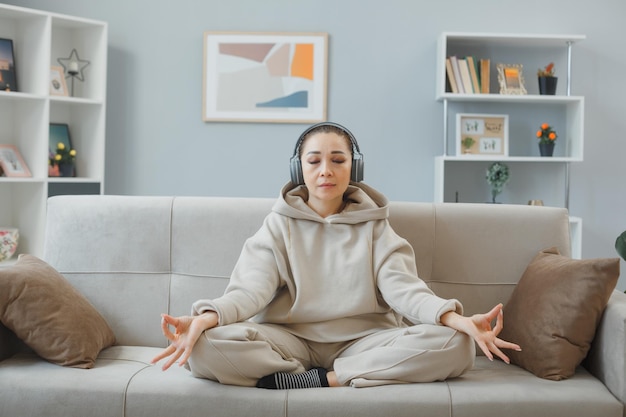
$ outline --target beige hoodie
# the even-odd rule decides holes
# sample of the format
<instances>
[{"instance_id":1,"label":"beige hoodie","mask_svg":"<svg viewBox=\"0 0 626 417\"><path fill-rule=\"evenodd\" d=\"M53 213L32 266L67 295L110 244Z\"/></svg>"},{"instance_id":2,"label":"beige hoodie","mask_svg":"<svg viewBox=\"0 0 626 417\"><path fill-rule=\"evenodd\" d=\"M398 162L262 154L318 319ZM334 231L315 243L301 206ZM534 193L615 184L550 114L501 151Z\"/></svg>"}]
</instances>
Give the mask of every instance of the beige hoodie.
<instances>
[{"instance_id":1,"label":"beige hoodie","mask_svg":"<svg viewBox=\"0 0 626 417\"><path fill-rule=\"evenodd\" d=\"M214 300L199 300L193 304L193 315L212 310L219 314L219 326L250 319L257 322L280 324L295 335L317 342L338 342L352 340L381 330L405 326L403 317L415 324L424 323L439 324L440 316L450 310L462 314L462 305L456 300L445 300L436 296L417 275L414 253L409 243L394 232L388 222L388 201L382 194L362 183L351 183L343 198L349 203L341 213L322 218L305 204L309 194L305 186L295 186L289 182L283 189L279 198L259 231L246 242L224 295Z\"/></svg>"}]
</instances>

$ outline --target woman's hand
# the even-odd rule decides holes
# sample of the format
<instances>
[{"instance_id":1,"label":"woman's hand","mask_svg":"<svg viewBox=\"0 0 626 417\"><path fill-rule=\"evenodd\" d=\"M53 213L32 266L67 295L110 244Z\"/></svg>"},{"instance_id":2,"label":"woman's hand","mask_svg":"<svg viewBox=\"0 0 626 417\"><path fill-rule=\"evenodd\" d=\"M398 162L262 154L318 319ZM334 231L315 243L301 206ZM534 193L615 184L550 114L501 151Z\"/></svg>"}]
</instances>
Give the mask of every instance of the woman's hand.
<instances>
[{"instance_id":1,"label":"woman's hand","mask_svg":"<svg viewBox=\"0 0 626 417\"><path fill-rule=\"evenodd\" d=\"M497 355L501 359L508 364L511 360L499 349L512 349L518 351L522 351L519 345L502 340L497 337L503 328L503 321L502 304L499 304L487 313L481 314L476 314L470 317L465 317L460 315L455 312L448 312L441 316L441 323L456 330L461 331L471 336L489 359L493 361L493 354ZM492 328L492 322L496 319L496 325Z\"/></svg>"},{"instance_id":2,"label":"woman's hand","mask_svg":"<svg viewBox=\"0 0 626 417\"><path fill-rule=\"evenodd\" d=\"M202 333L206 330L217 326L218 322L218 316L216 312L211 311L198 316L189 316L173 317L166 314L162 314L161 326L164 335L170 341L170 345L159 354L152 359L151 363L154 364L163 358L170 357L170 359L164 364L162 370L166 370L180 358L179 366L183 366L187 361L191 354L193 348ZM174 327L174 333L171 332L170 326Z\"/></svg>"}]
</instances>

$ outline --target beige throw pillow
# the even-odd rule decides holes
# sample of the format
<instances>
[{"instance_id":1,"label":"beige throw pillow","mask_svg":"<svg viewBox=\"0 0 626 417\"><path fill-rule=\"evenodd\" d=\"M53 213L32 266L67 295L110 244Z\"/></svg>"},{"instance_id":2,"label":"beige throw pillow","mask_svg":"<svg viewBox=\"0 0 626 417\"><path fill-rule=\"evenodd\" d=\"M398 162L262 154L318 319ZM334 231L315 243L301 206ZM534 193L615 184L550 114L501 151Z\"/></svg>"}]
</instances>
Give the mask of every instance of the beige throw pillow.
<instances>
[{"instance_id":1,"label":"beige throw pillow","mask_svg":"<svg viewBox=\"0 0 626 417\"><path fill-rule=\"evenodd\" d=\"M20 255L15 265L0 270L0 321L13 332L41 357L55 364L79 368L92 368L101 349L115 344L115 337L108 324L83 295L76 290L64 277L53 268L41 260L31 255Z\"/></svg>"},{"instance_id":2,"label":"beige throw pillow","mask_svg":"<svg viewBox=\"0 0 626 417\"><path fill-rule=\"evenodd\" d=\"M588 353L600 319L619 276L619 258L603 259L576 260L560 255L556 248L550 248L539 253L528 266L516 287L510 299L504 307L504 329L500 335L502 339L520 344L522 352L506 351L511 361L540 377L553 380L569 378Z\"/></svg>"}]
</instances>

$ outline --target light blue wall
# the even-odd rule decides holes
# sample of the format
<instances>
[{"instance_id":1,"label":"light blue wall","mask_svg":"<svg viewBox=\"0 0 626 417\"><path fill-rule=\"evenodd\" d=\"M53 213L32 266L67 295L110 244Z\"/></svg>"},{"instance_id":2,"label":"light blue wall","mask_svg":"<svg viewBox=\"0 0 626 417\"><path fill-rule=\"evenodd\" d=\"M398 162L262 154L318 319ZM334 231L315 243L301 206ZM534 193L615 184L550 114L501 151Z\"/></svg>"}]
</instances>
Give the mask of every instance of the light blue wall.
<instances>
[{"instance_id":1,"label":"light blue wall","mask_svg":"<svg viewBox=\"0 0 626 417\"><path fill-rule=\"evenodd\" d=\"M588 38L575 48L573 94L586 96L585 143L585 162L572 164L570 212L583 218L583 258L617 256L612 246L617 235L626 228L626 190L623 159L626 155L625 69L626 3L621 0L530 0L470 1L364 0L110 0L10 0L6 3L109 21L109 71L108 84L106 190L107 194L261 196L274 197L288 176L288 160L303 125L210 123L201 122L202 34L206 30L245 31L328 32L330 49L328 111L329 119L346 124L358 138L366 159L366 181L394 200L433 201L433 157L441 152L442 104L434 100L436 40L441 31L582 34Z\"/></svg>"}]
</instances>

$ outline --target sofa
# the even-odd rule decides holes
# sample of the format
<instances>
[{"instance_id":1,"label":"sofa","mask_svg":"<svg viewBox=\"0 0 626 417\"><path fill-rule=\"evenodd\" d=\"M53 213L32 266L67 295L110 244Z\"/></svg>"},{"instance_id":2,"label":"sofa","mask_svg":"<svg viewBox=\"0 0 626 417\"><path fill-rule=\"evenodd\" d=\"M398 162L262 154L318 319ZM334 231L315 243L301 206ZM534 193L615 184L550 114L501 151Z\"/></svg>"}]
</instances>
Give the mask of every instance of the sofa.
<instances>
[{"instance_id":1,"label":"sofa","mask_svg":"<svg viewBox=\"0 0 626 417\"><path fill-rule=\"evenodd\" d=\"M244 241L258 229L275 200L254 198L118 196L54 196L48 200L43 262L55 271L77 291L72 297L84 297L115 335L96 353L90 366L70 366L43 359L27 341L35 330L51 330L52 324L43 322L23 333L7 320L0 328L0 417L48 416L117 417L202 416L309 417L330 416L430 417L549 416L624 416L626 397L626 295L609 287L592 326L592 342L570 376L552 379L537 375L520 359L509 365L497 359L490 361L478 352L474 368L459 378L422 384L398 384L366 388L344 387L277 391L224 385L195 377L184 367L174 366L165 372L149 361L168 344L160 329L160 314L186 315L195 299L217 297L223 293ZM550 247L564 264L570 264L570 235L567 209L503 204L475 204L391 202L390 223L413 247L420 276L440 297L460 299L467 315L486 312L499 302L505 304L505 330L513 332L537 321L512 318L507 310L519 283L541 251ZM533 361L551 347L534 345L534 341L521 346ZM529 304L536 310L542 309L540 296L534 295ZM569 302L573 286L568 284L563 302ZM82 313L70 313L75 322L80 327ZM65 300L52 310L62 310L73 302ZM586 260L572 260L575 272L583 268L578 263ZM0 271L12 279L9 266ZM53 298L54 288L40 298ZM550 324L540 324L539 333Z\"/></svg>"}]
</instances>

